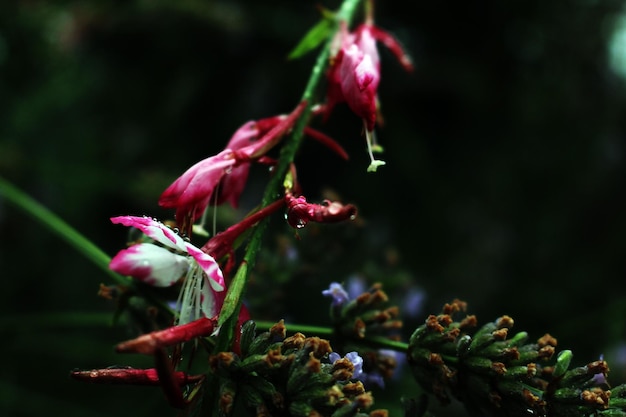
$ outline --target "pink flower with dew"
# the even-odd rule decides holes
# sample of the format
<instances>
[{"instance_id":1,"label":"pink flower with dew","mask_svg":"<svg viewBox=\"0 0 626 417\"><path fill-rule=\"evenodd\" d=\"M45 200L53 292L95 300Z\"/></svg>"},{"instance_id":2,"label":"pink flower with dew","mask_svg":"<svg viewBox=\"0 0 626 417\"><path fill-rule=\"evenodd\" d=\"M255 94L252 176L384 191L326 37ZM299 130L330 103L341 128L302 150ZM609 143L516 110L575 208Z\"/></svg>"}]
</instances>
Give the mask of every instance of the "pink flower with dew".
<instances>
[{"instance_id":1,"label":"pink flower with dew","mask_svg":"<svg viewBox=\"0 0 626 417\"><path fill-rule=\"evenodd\" d=\"M374 131L378 113L378 102L377 91L380 80L380 60L376 44L378 40L389 48L407 71L413 71L413 64L396 39L388 33L368 22L359 26L354 32L348 32L344 23L334 42L333 48L337 51L333 54L333 61L328 72L327 110L326 117L336 104L346 102L352 111L363 120L366 140L371 161L367 171L376 171L377 167L385 164L384 161L376 160L373 155L374 151L380 150L375 142Z\"/></svg>"},{"instance_id":2,"label":"pink flower with dew","mask_svg":"<svg viewBox=\"0 0 626 417\"><path fill-rule=\"evenodd\" d=\"M178 315L177 324L185 324L201 317L214 317L219 311L223 303L225 283L221 270L214 258L185 240L164 224L148 217L121 216L110 218L113 223L137 228L156 243L139 243L122 250L112 258L109 265L112 270L121 274L131 276L150 285L161 287L170 287L183 278L181 290L177 303Z\"/></svg>"},{"instance_id":3,"label":"pink flower with dew","mask_svg":"<svg viewBox=\"0 0 626 417\"><path fill-rule=\"evenodd\" d=\"M231 139L228 147L218 154L205 159L197 163L189 169L163 192L159 200L159 205L165 208L175 208L177 225L186 233L190 233L194 222L200 218L209 204L214 192L222 186L220 201L229 201L236 204L247 178L250 163L263 157L267 151L277 144L280 140L293 126L306 107L306 101L302 101L289 115L278 116L244 124Z\"/></svg>"},{"instance_id":4,"label":"pink flower with dew","mask_svg":"<svg viewBox=\"0 0 626 417\"><path fill-rule=\"evenodd\" d=\"M183 225L183 220L190 214L192 223L201 217L210 200L212 194L215 189L225 174L234 167L237 162L231 149L226 149L218 154L205 159L195 164L184 173L165 190L160 197L158 203L163 208L176 208L176 218L181 228L186 229Z\"/></svg>"},{"instance_id":5,"label":"pink flower with dew","mask_svg":"<svg viewBox=\"0 0 626 417\"><path fill-rule=\"evenodd\" d=\"M377 91L380 80L380 63L375 40L367 26L363 26L362 30L357 35L354 42L345 44L342 49L343 55L338 69L342 92L348 105L355 114L363 119L367 130L372 132L376 123L377 99Z\"/></svg>"},{"instance_id":6,"label":"pink flower with dew","mask_svg":"<svg viewBox=\"0 0 626 417\"><path fill-rule=\"evenodd\" d=\"M246 183L251 165L247 163L238 164L238 165L227 171L220 181L216 191L215 205L220 205L226 201L234 208L238 208L239 199L242 193ZM235 132L226 146L226 148L234 151L238 151L247 147L255 142L283 119L286 116L276 116L256 121L249 121L244 124Z\"/></svg>"},{"instance_id":7,"label":"pink flower with dew","mask_svg":"<svg viewBox=\"0 0 626 417\"><path fill-rule=\"evenodd\" d=\"M329 86L328 101L331 108L337 103L345 101L352 111L363 120L369 156L371 161L367 171L376 171L377 167L385 164L385 162L374 158L372 149L373 137L373 132L376 122L378 105L377 98L377 91L380 80L380 62L376 44L376 40L372 34L370 25L362 25L352 34L347 34L344 29L339 33L343 40L341 48L337 54L335 62L329 73Z\"/></svg>"},{"instance_id":8,"label":"pink flower with dew","mask_svg":"<svg viewBox=\"0 0 626 417\"><path fill-rule=\"evenodd\" d=\"M226 201L234 208L238 208L239 199L247 181L250 168L250 164L240 164L227 171L220 181L216 191L215 205L220 205ZM235 132L226 146L227 149L234 150L239 150L249 145L259 138L259 130L255 121L249 121L243 125Z\"/></svg>"}]
</instances>

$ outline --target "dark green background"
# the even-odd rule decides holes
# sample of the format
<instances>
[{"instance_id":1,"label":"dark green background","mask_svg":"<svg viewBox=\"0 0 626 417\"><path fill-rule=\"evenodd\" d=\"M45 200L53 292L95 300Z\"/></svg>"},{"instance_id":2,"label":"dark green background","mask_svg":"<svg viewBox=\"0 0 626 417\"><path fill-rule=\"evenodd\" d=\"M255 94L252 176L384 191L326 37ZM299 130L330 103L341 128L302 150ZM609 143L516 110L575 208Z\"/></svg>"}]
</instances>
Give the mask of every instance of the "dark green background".
<instances>
[{"instance_id":1,"label":"dark green background","mask_svg":"<svg viewBox=\"0 0 626 417\"><path fill-rule=\"evenodd\" d=\"M482 323L507 313L535 339L547 332L559 338L559 348L573 350L577 365L606 355L612 370L610 381L626 382L626 361L617 354L625 338L626 305L624 239L626 231L625 171L626 93L623 80L610 66L609 48L623 2L611 0L527 1L424 2L378 2L376 23L397 35L413 58L417 71L407 74L381 46L382 76L379 93L385 123L377 131L387 165L374 174L366 173L367 159L358 118L340 106L326 124L314 124L344 145L352 159L346 163L312 140L305 143L296 161L304 193L312 201L320 201L328 189L359 208L359 221L349 225L307 228L298 242L277 215L270 225L300 251L302 263L284 267L274 241L268 242L259 273L249 291L253 317L325 325L328 300L314 295L330 283L360 272L369 282L383 281L394 302L401 303L401 295L411 284L425 290L427 300L418 315L406 319L406 333L454 297L463 298ZM314 53L292 63L284 58L318 16L314 1L184 1L11 1L0 5L0 174L45 205L111 255L124 245L126 231L109 223L109 217L122 214L146 214L162 218L173 215L155 204L161 191L191 164L222 149L234 130L245 121L288 112L300 98L314 60ZM112 345L133 335L122 326L109 326L106 318L114 306L95 296L99 283L111 283L109 277L15 207L0 198L1 344L0 415L130 416L172 415L158 389L92 386L69 380L69 369L119 365L152 366L147 358L114 354ZM236 219L255 205L268 174L255 169ZM413 392L411 380L404 379L387 392L375 392L378 406L391 407L392 394ZM72 321L57 317L68 312Z\"/></svg>"}]
</instances>

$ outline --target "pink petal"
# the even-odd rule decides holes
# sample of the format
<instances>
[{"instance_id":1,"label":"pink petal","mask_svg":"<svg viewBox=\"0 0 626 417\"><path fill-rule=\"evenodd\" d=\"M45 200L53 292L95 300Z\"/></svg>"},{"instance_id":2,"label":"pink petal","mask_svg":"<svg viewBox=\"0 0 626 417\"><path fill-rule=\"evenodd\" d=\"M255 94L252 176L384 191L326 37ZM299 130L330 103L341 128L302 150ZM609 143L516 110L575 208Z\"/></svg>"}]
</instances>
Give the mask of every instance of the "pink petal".
<instances>
[{"instance_id":1,"label":"pink petal","mask_svg":"<svg viewBox=\"0 0 626 417\"><path fill-rule=\"evenodd\" d=\"M215 188L228 168L233 166L236 162L231 149L226 149L218 154L205 159L195 164L184 173L163 192L159 200L159 205L165 208L177 208L177 218L186 216L189 213L193 213L194 220L197 220L202 214L208 203Z\"/></svg>"},{"instance_id":2,"label":"pink petal","mask_svg":"<svg viewBox=\"0 0 626 417\"><path fill-rule=\"evenodd\" d=\"M222 177L218 190L218 196L215 201L217 206L227 201L234 208L238 208L240 197L245 187L250 169L250 164L246 163L236 167Z\"/></svg>"},{"instance_id":3,"label":"pink petal","mask_svg":"<svg viewBox=\"0 0 626 417\"><path fill-rule=\"evenodd\" d=\"M225 297L225 292L217 292L213 289L212 285L208 285L204 284L202 288L200 298L200 303L202 312L205 316L210 318L216 316L222 308Z\"/></svg>"},{"instance_id":4,"label":"pink petal","mask_svg":"<svg viewBox=\"0 0 626 417\"><path fill-rule=\"evenodd\" d=\"M189 267L189 263L186 257L175 254L162 247L147 243L143 243L134 245L117 253L111 260L109 265L110 269L123 275L131 276L150 285L161 287L167 287L173 285L185 274Z\"/></svg>"},{"instance_id":5,"label":"pink petal","mask_svg":"<svg viewBox=\"0 0 626 417\"><path fill-rule=\"evenodd\" d=\"M412 61L409 55L404 51L402 46L398 40L394 36L387 32L377 27L373 26L372 25L371 30L372 36L378 41L384 44L394 55L405 69L406 71L410 72L414 70L414 66Z\"/></svg>"},{"instance_id":6,"label":"pink petal","mask_svg":"<svg viewBox=\"0 0 626 417\"><path fill-rule=\"evenodd\" d=\"M216 291L224 291L225 283L222 272L216 260L211 256L189 243L187 243L187 251L196 261L210 279L209 280L212 288Z\"/></svg>"},{"instance_id":7,"label":"pink petal","mask_svg":"<svg viewBox=\"0 0 626 417\"><path fill-rule=\"evenodd\" d=\"M354 44L344 51L344 56L340 68L341 87L347 103L353 112L366 121L368 130L373 130L376 119L376 100L378 84L380 77L377 69L371 57L366 55Z\"/></svg>"},{"instance_id":8,"label":"pink petal","mask_svg":"<svg viewBox=\"0 0 626 417\"><path fill-rule=\"evenodd\" d=\"M225 149L237 150L249 145L254 141L258 139L259 131L256 121L248 121L239 128L233 135L226 146Z\"/></svg>"},{"instance_id":9,"label":"pink petal","mask_svg":"<svg viewBox=\"0 0 626 417\"><path fill-rule=\"evenodd\" d=\"M185 251L184 240L171 229L162 223L145 216L140 217L136 216L119 216L111 218L112 223L117 224L121 224L130 227L135 227L152 239L170 248Z\"/></svg>"}]
</instances>

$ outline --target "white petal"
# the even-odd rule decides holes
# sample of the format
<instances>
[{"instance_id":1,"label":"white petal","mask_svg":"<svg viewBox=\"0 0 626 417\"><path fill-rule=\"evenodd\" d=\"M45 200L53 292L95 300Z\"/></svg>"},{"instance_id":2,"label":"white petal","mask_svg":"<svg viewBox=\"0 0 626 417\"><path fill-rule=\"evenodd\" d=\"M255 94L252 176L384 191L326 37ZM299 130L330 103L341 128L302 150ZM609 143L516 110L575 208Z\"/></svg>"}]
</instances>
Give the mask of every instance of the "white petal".
<instances>
[{"instance_id":1,"label":"white petal","mask_svg":"<svg viewBox=\"0 0 626 417\"><path fill-rule=\"evenodd\" d=\"M132 276L148 284L159 287L166 287L175 284L186 272L189 268L189 263L188 258L173 253L164 248L148 243L143 243L134 245L119 252L110 262L110 268L120 274Z\"/></svg>"}]
</instances>

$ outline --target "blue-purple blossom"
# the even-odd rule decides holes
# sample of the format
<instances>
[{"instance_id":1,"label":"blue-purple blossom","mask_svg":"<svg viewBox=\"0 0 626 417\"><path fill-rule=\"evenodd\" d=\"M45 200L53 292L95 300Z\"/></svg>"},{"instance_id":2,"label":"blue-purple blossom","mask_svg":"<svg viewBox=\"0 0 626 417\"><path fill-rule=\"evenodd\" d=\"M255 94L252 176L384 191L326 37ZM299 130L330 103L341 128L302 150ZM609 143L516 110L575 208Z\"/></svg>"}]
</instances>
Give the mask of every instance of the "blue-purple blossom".
<instances>
[{"instance_id":1,"label":"blue-purple blossom","mask_svg":"<svg viewBox=\"0 0 626 417\"><path fill-rule=\"evenodd\" d=\"M354 299L363 293L367 291L366 282L363 278L357 275L353 275L348 278L346 285L348 294L350 299Z\"/></svg>"},{"instance_id":2,"label":"blue-purple blossom","mask_svg":"<svg viewBox=\"0 0 626 417\"><path fill-rule=\"evenodd\" d=\"M592 380L595 385L608 385L608 382L604 373L598 373L593 376ZM599 359L600 361L604 360L604 355L600 353Z\"/></svg>"},{"instance_id":3,"label":"blue-purple blossom","mask_svg":"<svg viewBox=\"0 0 626 417\"><path fill-rule=\"evenodd\" d=\"M414 287L410 287L404 297L403 304L403 314L407 317L416 317L420 314L424 304L425 297L425 293L420 289Z\"/></svg>"},{"instance_id":4,"label":"blue-purple blossom","mask_svg":"<svg viewBox=\"0 0 626 417\"><path fill-rule=\"evenodd\" d=\"M332 297L332 306L340 306L347 302L349 299L348 293L345 290L342 285L336 282L330 284L329 289L322 291L322 295Z\"/></svg>"},{"instance_id":5,"label":"blue-purple blossom","mask_svg":"<svg viewBox=\"0 0 626 417\"><path fill-rule=\"evenodd\" d=\"M352 363L353 367L353 379L361 379L363 372L362 368L363 366L363 359L355 350L346 354L345 357L347 359ZM333 352L329 354L329 360L333 365L337 361L341 359L341 357L337 352Z\"/></svg>"},{"instance_id":6,"label":"blue-purple blossom","mask_svg":"<svg viewBox=\"0 0 626 417\"><path fill-rule=\"evenodd\" d=\"M354 366L353 377L357 379L362 375L363 371L362 369L363 365L363 358L355 351L346 354L345 356L353 365Z\"/></svg>"}]
</instances>

